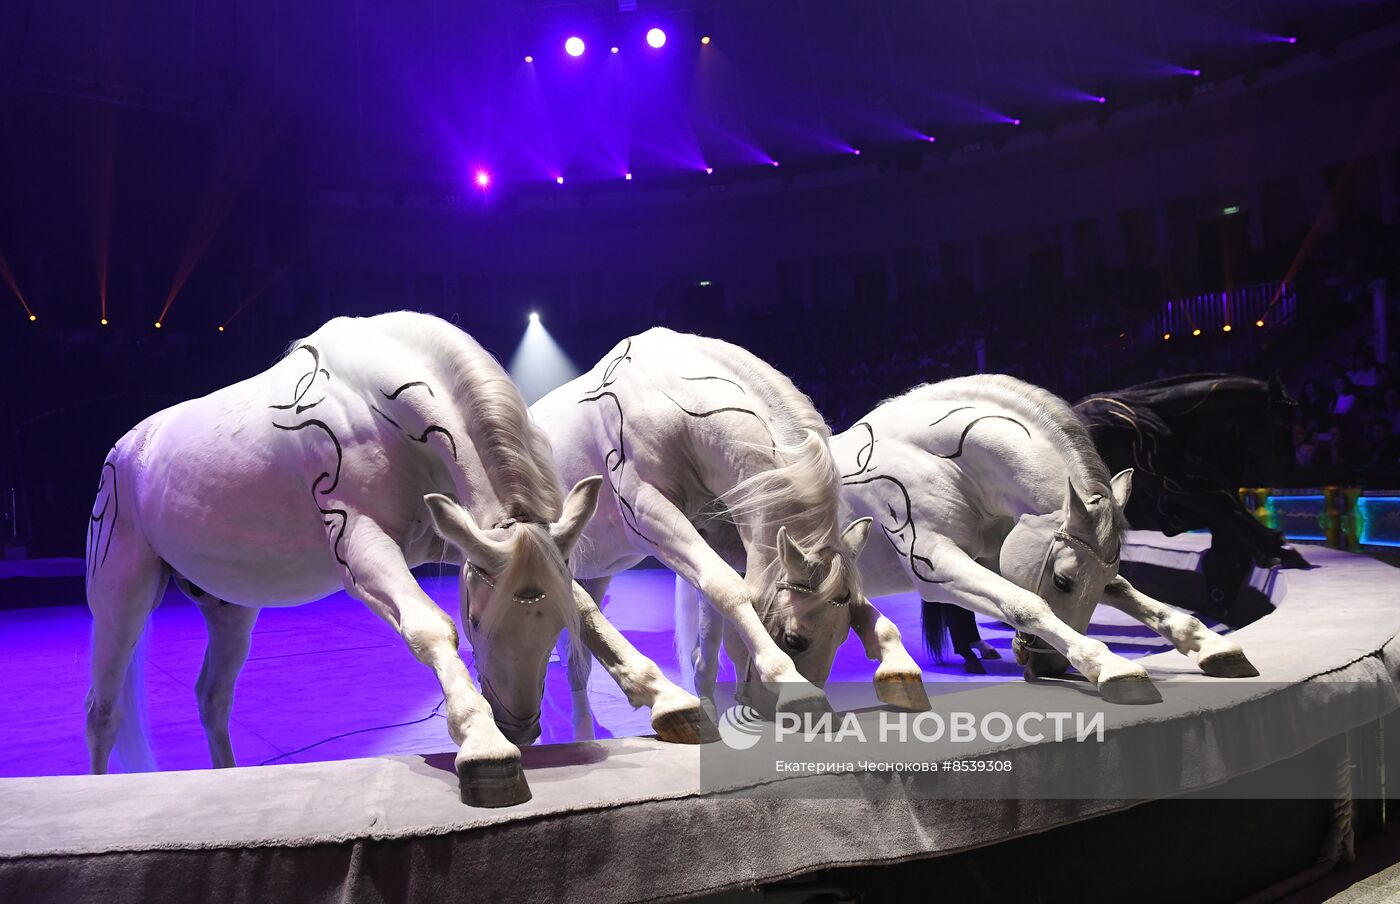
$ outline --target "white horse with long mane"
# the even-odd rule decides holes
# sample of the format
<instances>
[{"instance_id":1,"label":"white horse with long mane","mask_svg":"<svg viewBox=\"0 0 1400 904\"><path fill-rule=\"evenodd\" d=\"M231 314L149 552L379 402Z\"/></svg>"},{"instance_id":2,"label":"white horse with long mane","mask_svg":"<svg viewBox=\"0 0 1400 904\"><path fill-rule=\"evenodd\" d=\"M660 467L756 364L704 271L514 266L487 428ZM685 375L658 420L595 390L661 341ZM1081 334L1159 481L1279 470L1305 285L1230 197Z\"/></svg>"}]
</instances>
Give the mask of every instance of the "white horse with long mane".
<instances>
[{"instance_id":1,"label":"white horse with long mane","mask_svg":"<svg viewBox=\"0 0 1400 904\"><path fill-rule=\"evenodd\" d=\"M604 472L611 491L573 553L574 570L587 591L600 602L611 577L653 555L678 575L678 593L701 591L710 599L750 658L749 692L771 697L755 701L787 711L825 710L824 684L840 641L854 628L880 663L875 683L883 700L909 708L928 708L921 672L900 642L898 630L867 602L854 565L867 536L871 520L842 521L839 472L827 445L830 430L810 402L787 378L746 350L722 341L656 328L622 341L588 373L558 388L531 406L535 419L549 437L563 478ZM571 661L577 732L586 736L591 729L586 693L587 661ZM696 657L702 696L712 692L716 676L713 658ZM718 648L718 630L704 637L706 648Z\"/></svg>"},{"instance_id":2,"label":"white horse with long mane","mask_svg":"<svg viewBox=\"0 0 1400 904\"><path fill-rule=\"evenodd\" d=\"M86 732L93 772L105 772L115 743L127 770L155 767L140 726L140 676L132 656L170 576L198 605L209 627L209 643L197 684L199 709L215 767L235 765L227 728L235 680L246 658L258 609L303 604L342 588L386 621L441 683L463 802L484 806L512 805L530 798L516 745L536 739L548 656L565 625L611 670L634 705L650 705L657 732L669 740L696 742L715 734L697 699L671 683L602 619L592 601L572 580L567 561L596 506L601 478L584 474L565 499L545 436L532 426L521 395L497 362L466 334L436 317L399 311L370 318L337 318L296 344L273 367L255 377L150 416L119 441L105 462L88 532L87 590L94 621ZM409 567L428 561L461 562L461 612L482 687L479 692L459 654L456 624L418 585Z\"/></svg>"},{"instance_id":3,"label":"white horse with long mane","mask_svg":"<svg viewBox=\"0 0 1400 904\"><path fill-rule=\"evenodd\" d=\"M977 375L922 386L881 405L831 443L841 468L845 502L857 513L873 516L887 542L869 543L859 563L863 585L873 596L912 591L1005 621L1018 630L1014 648L1029 677L1060 674L1071 664L1112 702L1151 703L1161 699L1144 669L1083 634L1100 599L1156 630L1184 654L1193 655L1206 675L1229 678L1257 676L1240 646L1205 627L1198 619L1145 596L1117 572L1127 523L1122 513L1131 488L1131 470L1111 476L1070 405L1047 391L1006 375Z\"/></svg>"}]
</instances>

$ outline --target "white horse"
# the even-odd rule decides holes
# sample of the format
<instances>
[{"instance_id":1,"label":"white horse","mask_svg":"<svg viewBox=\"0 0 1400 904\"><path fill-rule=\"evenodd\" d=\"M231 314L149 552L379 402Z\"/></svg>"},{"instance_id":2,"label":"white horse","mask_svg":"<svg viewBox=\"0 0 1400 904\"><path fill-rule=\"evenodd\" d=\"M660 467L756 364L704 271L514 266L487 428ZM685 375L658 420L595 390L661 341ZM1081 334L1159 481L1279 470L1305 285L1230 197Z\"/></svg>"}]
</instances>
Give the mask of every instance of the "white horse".
<instances>
[{"instance_id":1,"label":"white horse","mask_svg":"<svg viewBox=\"0 0 1400 904\"><path fill-rule=\"evenodd\" d=\"M1066 402L1046 391L1008 376L980 374L922 386L881 405L831 444L841 468L845 500L854 511L875 518L888 542L869 544L859 562L863 587L874 596L912 591L1008 622L1019 631L1013 645L1028 677L1060 674L1071 664L1114 703L1152 703L1161 699L1145 670L1083 634L1100 599L1154 629L1184 654L1195 654L1199 668L1212 677L1252 677L1258 674L1237 644L1207 629L1199 620L1143 595L1117 572L1126 523L1122 512L1132 486L1130 469L1111 478L1080 421Z\"/></svg>"},{"instance_id":2,"label":"white horse","mask_svg":"<svg viewBox=\"0 0 1400 904\"><path fill-rule=\"evenodd\" d=\"M787 378L749 352L718 340L654 329L622 341L588 373L548 394L531 408L537 422L549 436L563 477L605 472L613 502L601 505L574 553L575 572L593 598L600 601L611 577L652 555L711 600L750 657L749 691L785 711L825 710L828 703L817 686L826 681L837 646L854 627L880 662L875 678L882 700L910 708L928 708L920 670L901 644L897 629L871 606L861 590L855 566L871 522L867 517L841 527L840 476L828 447L829 429L810 401ZM586 736L592 729L586 696L587 662L570 657L577 732ZM711 695L717 674L712 659L696 659L701 696ZM719 631L702 638L707 649L719 645ZM706 539L723 536L725 547L717 551Z\"/></svg>"},{"instance_id":3,"label":"white horse","mask_svg":"<svg viewBox=\"0 0 1400 904\"><path fill-rule=\"evenodd\" d=\"M697 700L672 684L600 617L590 598L572 582L567 560L596 505L601 478L584 476L564 499L545 437L531 425L522 397L497 362L467 335L436 317L400 311L369 318L336 318L291 348L272 368L250 379L152 415L119 441L105 462L88 533L88 600L95 622L86 732L93 773L105 772L115 742L127 769L155 768L139 724L139 675L127 674L138 642L171 574L207 619L209 642L196 689L214 766L235 765L227 728L235 680L246 658L258 609L307 603L342 587L391 625L441 683L463 802L500 807L530 799L516 744L536 739L548 654L566 624L613 673L634 705L651 705L655 728L666 739L695 742L714 733ZM409 566L442 559L461 563L462 617L482 685L479 693L459 653L455 622L417 585ZM437 538L434 525L463 555Z\"/></svg>"}]
</instances>

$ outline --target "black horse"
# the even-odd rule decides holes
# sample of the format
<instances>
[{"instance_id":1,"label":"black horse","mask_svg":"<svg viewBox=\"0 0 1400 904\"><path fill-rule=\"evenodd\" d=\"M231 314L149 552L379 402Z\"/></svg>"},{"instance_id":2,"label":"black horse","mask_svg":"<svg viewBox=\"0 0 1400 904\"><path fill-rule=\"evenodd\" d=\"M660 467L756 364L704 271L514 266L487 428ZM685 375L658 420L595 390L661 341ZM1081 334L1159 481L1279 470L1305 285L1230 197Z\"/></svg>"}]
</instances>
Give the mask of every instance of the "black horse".
<instances>
[{"instance_id":1,"label":"black horse","mask_svg":"<svg viewBox=\"0 0 1400 904\"><path fill-rule=\"evenodd\" d=\"M1193 608L1237 628L1272 610L1266 601L1252 600L1250 605L1238 604L1252 565L1307 568L1309 563L1277 532L1260 523L1243 505L1236 490L1243 485L1267 485L1291 457L1291 426L1296 404L1277 379L1266 381L1231 374L1190 374L1091 395L1073 405L1111 472L1134 468L1133 489L1126 513L1131 527L1171 534L1209 528L1213 541L1202 562L1207 598ZM979 640L972 614L949 604L924 603L924 640L941 662L945 622L955 651L962 656L969 671L984 671L974 655Z\"/></svg>"}]
</instances>

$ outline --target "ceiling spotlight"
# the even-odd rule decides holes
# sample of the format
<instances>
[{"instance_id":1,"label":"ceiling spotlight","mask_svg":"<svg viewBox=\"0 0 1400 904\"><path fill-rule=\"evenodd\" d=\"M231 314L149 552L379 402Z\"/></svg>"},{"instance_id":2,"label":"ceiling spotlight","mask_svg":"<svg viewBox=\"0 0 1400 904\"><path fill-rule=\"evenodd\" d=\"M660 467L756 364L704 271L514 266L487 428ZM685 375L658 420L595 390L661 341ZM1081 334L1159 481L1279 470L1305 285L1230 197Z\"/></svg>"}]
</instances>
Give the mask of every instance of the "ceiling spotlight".
<instances>
[{"instance_id":1,"label":"ceiling spotlight","mask_svg":"<svg viewBox=\"0 0 1400 904\"><path fill-rule=\"evenodd\" d=\"M532 55L526 55L523 60L527 63L533 63L534 59Z\"/></svg>"},{"instance_id":2,"label":"ceiling spotlight","mask_svg":"<svg viewBox=\"0 0 1400 904\"><path fill-rule=\"evenodd\" d=\"M478 169L475 173L474 178L475 184L482 189L489 187L491 180L490 173L483 169Z\"/></svg>"},{"instance_id":3,"label":"ceiling spotlight","mask_svg":"<svg viewBox=\"0 0 1400 904\"><path fill-rule=\"evenodd\" d=\"M617 46L612 46L609 51L613 54L617 54L620 52L620 48Z\"/></svg>"},{"instance_id":4,"label":"ceiling spotlight","mask_svg":"<svg viewBox=\"0 0 1400 904\"><path fill-rule=\"evenodd\" d=\"M1189 74L1194 77L1200 77L1202 73L1200 69L1195 69L1187 70Z\"/></svg>"},{"instance_id":5,"label":"ceiling spotlight","mask_svg":"<svg viewBox=\"0 0 1400 904\"><path fill-rule=\"evenodd\" d=\"M104 326L108 325L108 321L106 317L100 319L100 325Z\"/></svg>"},{"instance_id":6,"label":"ceiling spotlight","mask_svg":"<svg viewBox=\"0 0 1400 904\"><path fill-rule=\"evenodd\" d=\"M1097 103L1102 104L1106 103L1106 96L1097 96L1092 99Z\"/></svg>"},{"instance_id":7,"label":"ceiling spotlight","mask_svg":"<svg viewBox=\"0 0 1400 904\"><path fill-rule=\"evenodd\" d=\"M711 38L709 35L701 36L701 45L709 45L711 42Z\"/></svg>"},{"instance_id":8,"label":"ceiling spotlight","mask_svg":"<svg viewBox=\"0 0 1400 904\"><path fill-rule=\"evenodd\" d=\"M225 330L225 325L221 325L216 328L220 332L224 332Z\"/></svg>"},{"instance_id":9,"label":"ceiling spotlight","mask_svg":"<svg viewBox=\"0 0 1400 904\"><path fill-rule=\"evenodd\" d=\"M160 321L156 321L153 326L157 329L161 329L162 327L162 322Z\"/></svg>"},{"instance_id":10,"label":"ceiling spotlight","mask_svg":"<svg viewBox=\"0 0 1400 904\"><path fill-rule=\"evenodd\" d=\"M1018 126L1022 124L1022 120L1018 118L1013 118L1009 120L1010 124L1014 126Z\"/></svg>"},{"instance_id":11,"label":"ceiling spotlight","mask_svg":"<svg viewBox=\"0 0 1400 904\"><path fill-rule=\"evenodd\" d=\"M633 175L631 172L627 172L624 177L626 181L630 181L633 179Z\"/></svg>"},{"instance_id":12,"label":"ceiling spotlight","mask_svg":"<svg viewBox=\"0 0 1400 904\"><path fill-rule=\"evenodd\" d=\"M932 143L937 141L936 137L932 136L926 136L926 141Z\"/></svg>"},{"instance_id":13,"label":"ceiling spotlight","mask_svg":"<svg viewBox=\"0 0 1400 904\"><path fill-rule=\"evenodd\" d=\"M1192 336L1201 336L1201 328L1196 328L1192 330Z\"/></svg>"},{"instance_id":14,"label":"ceiling spotlight","mask_svg":"<svg viewBox=\"0 0 1400 904\"><path fill-rule=\"evenodd\" d=\"M851 149L851 153L856 156L861 156L861 150L857 148Z\"/></svg>"},{"instance_id":15,"label":"ceiling spotlight","mask_svg":"<svg viewBox=\"0 0 1400 904\"><path fill-rule=\"evenodd\" d=\"M1298 40L1296 36L1287 36L1282 39L1284 43L1291 44L1296 44Z\"/></svg>"},{"instance_id":16,"label":"ceiling spotlight","mask_svg":"<svg viewBox=\"0 0 1400 904\"><path fill-rule=\"evenodd\" d=\"M37 316L31 313L28 318L30 322L34 322L37 320Z\"/></svg>"},{"instance_id":17,"label":"ceiling spotlight","mask_svg":"<svg viewBox=\"0 0 1400 904\"><path fill-rule=\"evenodd\" d=\"M705 167L705 171L707 175L713 174L714 168L710 166Z\"/></svg>"},{"instance_id":18,"label":"ceiling spotlight","mask_svg":"<svg viewBox=\"0 0 1400 904\"><path fill-rule=\"evenodd\" d=\"M561 175L556 176L555 180L557 184L562 185L564 184L564 177Z\"/></svg>"},{"instance_id":19,"label":"ceiling spotlight","mask_svg":"<svg viewBox=\"0 0 1400 904\"><path fill-rule=\"evenodd\" d=\"M775 160L770 161L770 162L773 167L777 167L780 165L779 161Z\"/></svg>"},{"instance_id":20,"label":"ceiling spotlight","mask_svg":"<svg viewBox=\"0 0 1400 904\"><path fill-rule=\"evenodd\" d=\"M576 36L571 36L566 41L564 46L567 54L573 57L580 57L585 51L585 45L583 40Z\"/></svg>"},{"instance_id":21,"label":"ceiling spotlight","mask_svg":"<svg viewBox=\"0 0 1400 904\"><path fill-rule=\"evenodd\" d=\"M1170 340L1172 336L1173 335L1169 332L1165 332L1163 335L1163 340Z\"/></svg>"},{"instance_id":22,"label":"ceiling spotlight","mask_svg":"<svg viewBox=\"0 0 1400 904\"><path fill-rule=\"evenodd\" d=\"M1227 333L1232 331L1232 326L1229 324L1224 324L1222 330Z\"/></svg>"},{"instance_id":23,"label":"ceiling spotlight","mask_svg":"<svg viewBox=\"0 0 1400 904\"><path fill-rule=\"evenodd\" d=\"M667 38L665 33L660 27L653 27L646 32L646 40L649 46L658 49L665 45Z\"/></svg>"},{"instance_id":24,"label":"ceiling spotlight","mask_svg":"<svg viewBox=\"0 0 1400 904\"><path fill-rule=\"evenodd\" d=\"M1261 328L1265 326L1265 321L1262 319L1258 319L1255 323L1256 327L1261 327Z\"/></svg>"},{"instance_id":25,"label":"ceiling spotlight","mask_svg":"<svg viewBox=\"0 0 1400 904\"><path fill-rule=\"evenodd\" d=\"M531 324L538 324L540 321L540 317L539 313L535 311L531 311L528 316L528 319Z\"/></svg>"}]
</instances>

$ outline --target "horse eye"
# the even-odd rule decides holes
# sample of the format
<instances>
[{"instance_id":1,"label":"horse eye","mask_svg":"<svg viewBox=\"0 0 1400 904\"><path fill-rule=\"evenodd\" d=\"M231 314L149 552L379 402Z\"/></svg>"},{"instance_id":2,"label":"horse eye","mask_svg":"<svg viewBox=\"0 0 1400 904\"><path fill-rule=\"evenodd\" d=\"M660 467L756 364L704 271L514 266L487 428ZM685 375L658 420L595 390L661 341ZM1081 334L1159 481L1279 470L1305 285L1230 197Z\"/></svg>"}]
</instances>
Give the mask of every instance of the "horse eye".
<instances>
[{"instance_id":1,"label":"horse eye","mask_svg":"<svg viewBox=\"0 0 1400 904\"><path fill-rule=\"evenodd\" d=\"M838 598L831 601L833 605L842 606L848 605L851 599L851 595L849 592Z\"/></svg>"},{"instance_id":2,"label":"horse eye","mask_svg":"<svg viewBox=\"0 0 1400 904\"><path fill-rule=\"evenodd\" d=\"M1056 572L1053 576L1053 583L1057 590L1065 593L1070 592L1073 588L1074 584L1072 580Z\"/></svg>"}]
</instances>

